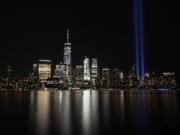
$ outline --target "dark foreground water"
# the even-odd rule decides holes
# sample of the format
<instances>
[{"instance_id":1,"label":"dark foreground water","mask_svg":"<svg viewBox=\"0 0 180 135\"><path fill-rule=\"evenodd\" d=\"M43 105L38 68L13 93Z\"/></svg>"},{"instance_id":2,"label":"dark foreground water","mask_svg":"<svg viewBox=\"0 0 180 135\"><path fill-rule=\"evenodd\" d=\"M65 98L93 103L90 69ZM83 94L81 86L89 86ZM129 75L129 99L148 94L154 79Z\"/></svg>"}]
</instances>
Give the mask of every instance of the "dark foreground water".
<instances>
[{"instance_id":1,"label":"dark foreground water","mask_svg":"<svg viewBox=\"0 0 180 135\"><path fill-rule=\"evenodd\" d=\"M158 135L169 134L171 135L180 134L180 96L177 92L171 93L161 93L140 91L138 92L127 92L119 91L121 92L109 91L93 91L86 90L82 91L40 91L22 92L18 91L14 92L10 92L0 91L0 135L13 134L19 135L21 134L26 135L30 134L35 135L85 135L151 135L157 134Z\"/></svg>"}]
</instances>

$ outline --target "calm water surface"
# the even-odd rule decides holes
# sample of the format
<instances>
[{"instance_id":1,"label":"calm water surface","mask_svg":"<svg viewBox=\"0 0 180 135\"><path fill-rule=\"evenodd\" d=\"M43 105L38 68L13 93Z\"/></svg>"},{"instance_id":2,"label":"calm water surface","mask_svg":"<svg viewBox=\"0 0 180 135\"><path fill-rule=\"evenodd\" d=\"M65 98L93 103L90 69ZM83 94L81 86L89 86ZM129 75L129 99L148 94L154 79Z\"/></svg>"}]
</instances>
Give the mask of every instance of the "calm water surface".
<instances>
[{"instance_id":1,"label":"calm water surface","mask_svg":"<svg viewBox=\"0 0 180 135\"><path fill-rule=\"evenodd\" d=\"M29 91L22 92L18 91L10 92L0 91L0 134L3 135L9 134L38 135L106 135L152 135L156 134L160 135L167 134L173 135L175 134L180 135L180 96L177 92L166 94L168 93L160 93L140 91L138 92L125 92L121 91L117 92L113 91L95 91L86 90L82 91Z\"/></svg>"}]
</instances>

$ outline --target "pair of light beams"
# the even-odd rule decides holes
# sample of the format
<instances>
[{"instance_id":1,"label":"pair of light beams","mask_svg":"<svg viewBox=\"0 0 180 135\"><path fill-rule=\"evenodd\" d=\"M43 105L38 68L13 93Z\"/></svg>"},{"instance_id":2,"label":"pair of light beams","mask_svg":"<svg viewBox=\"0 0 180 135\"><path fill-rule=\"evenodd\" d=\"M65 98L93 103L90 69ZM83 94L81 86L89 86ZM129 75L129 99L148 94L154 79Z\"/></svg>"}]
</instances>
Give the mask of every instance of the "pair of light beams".
<instances>
[{"instance_id":1,"label":"pair of light beams","mask_svg":"<svg viewBox=\"0 0 180 135\"><path fill-rule=\"evenodd\" d=\"M141 79L144 80L144 71L145 73L144 68L144 4L143 0L133 0L133 4L134 8L133 12L134 14L134 36L135 58L136 71L137 79Z\"/></svg>"}]
</instances>

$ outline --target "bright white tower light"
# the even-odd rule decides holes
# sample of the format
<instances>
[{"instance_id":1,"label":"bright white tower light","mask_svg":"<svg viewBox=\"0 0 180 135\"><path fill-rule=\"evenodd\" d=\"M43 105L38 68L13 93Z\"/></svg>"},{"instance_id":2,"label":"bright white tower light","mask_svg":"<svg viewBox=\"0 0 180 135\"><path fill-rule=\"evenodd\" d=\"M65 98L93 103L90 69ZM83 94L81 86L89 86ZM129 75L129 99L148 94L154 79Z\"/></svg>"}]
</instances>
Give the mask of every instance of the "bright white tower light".
<instances>
[{"instance_id":1,"label":"bright white tower light","mask_svg":"<svg viewBox=\"0 0 180 135\"><path fill-rule=\"evenodd\" d=\"M71 65L71 43L69 41L69 30L67 30L67 40L65 44L64 45L64 64L67 65Z\"/></svg>"},{"instance_id":2,"label":"bright white tower light","mask_svg":"<svg viewBox=\"0 0 180 135\"><path fill-rule=\"evenodd\" d=\"M65 44L64 45L64 65L66 65L66 77L69 81L71 77L71 44L69 40L69 30L67 30L67 40Z\"/></svg>"}]
</instances>

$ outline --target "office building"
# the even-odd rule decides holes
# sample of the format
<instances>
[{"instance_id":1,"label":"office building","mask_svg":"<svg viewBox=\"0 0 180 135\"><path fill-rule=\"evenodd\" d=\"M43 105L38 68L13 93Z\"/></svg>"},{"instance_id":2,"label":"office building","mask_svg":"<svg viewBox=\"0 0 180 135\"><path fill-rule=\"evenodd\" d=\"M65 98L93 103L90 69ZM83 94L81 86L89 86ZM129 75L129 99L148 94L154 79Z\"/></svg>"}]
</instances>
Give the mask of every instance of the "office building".
<instances>
[{"instance_id":1,"label":"office building","mask_svg":"<svg viewBox=\"0 0 180 135\"><path fill-rule=\"evenodd\" d=\"M90 81L91 80L90 71L90 63L89 58L85 57L84 62L84 68L83 66L84 70L84 81Z\"/></svg>"},{"instance_id":2,"label":"office building","mask_svg":"<svg viewBox=\"0 0 180 135\"><path fill-rule=\"evenodd\" d=\"M47 82L47 79L51 77L51 60L39 60L38 67L38 78L41 83L43 83Z\"/></svg>"},{"instance_id":3,"label":"office building","mask_svg":"<svg viewBox=\"0 0 180 135\"><path fill-rule=\"evenodd\" d=\"M66 76L67 80L69 80L70 82L71 78L71 44L69 40L69 30L67 30L67 40L64 45L64 65L66 65Z\"/></svg>"},{"instance_id":4,"label":"office building","mask_svg":"<svg viewBox=\"0 0 180 135\"><path fill-rule=\"evenodd\" d=\"M91 72L91 78L92 86L95 86L96 84L96 80L98 76L98 63L96 58L94 58L92 59Z\"/></svg>"}]
</instances>

